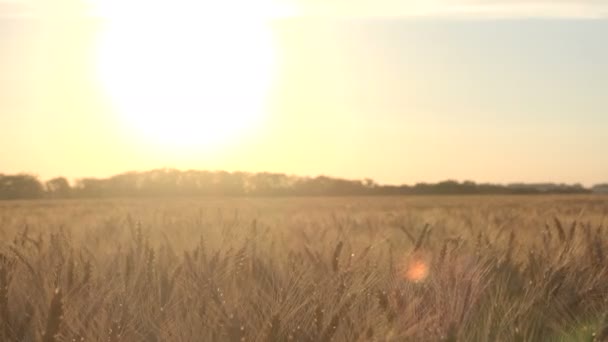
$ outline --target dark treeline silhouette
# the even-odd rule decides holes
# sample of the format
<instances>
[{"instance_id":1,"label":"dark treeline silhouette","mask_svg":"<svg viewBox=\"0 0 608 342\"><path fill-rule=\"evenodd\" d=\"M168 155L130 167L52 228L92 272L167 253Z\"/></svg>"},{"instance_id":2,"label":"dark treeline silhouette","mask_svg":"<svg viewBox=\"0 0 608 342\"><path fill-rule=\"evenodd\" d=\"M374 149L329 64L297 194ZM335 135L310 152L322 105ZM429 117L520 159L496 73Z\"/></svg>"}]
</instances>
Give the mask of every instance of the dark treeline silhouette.
<instances>
[{"instance_id":1,"label":"dark treeline silhouette","mask_svg":"<svg viewBox=\"0 0 608 342\"><path fill-rule=\"evenodd\" d=\"M603 193L608 194L608 184L598 184L591 188L592 192L597 193Z\"/></svg>"},{"instance_id":2,"label":"dark treeline silhouette","mask_svg":"<svg viewBox=\"0 0 608 342\"><path fill-rule=\"evenodd\" d=\"M13 175L6 175L0 174L0 199L18 199L37 198L41 198L45 196L44 187L36 177L27 174Z\"/></svg>"},{"instance_id":3,"label":"dark treeline silhouette","mask_svg":"<svg viewBox=\"0 0 608 342\"><path fill-rule=\"evenodd\" d=\"M403 185L380 185L370 179L360 180L347 180L323 176L313 177L301 177L276 173L256 173L213 171L182 171L170 169L161 169L144 172L129 172L102 179L94 178L79 179L72 186L64 177L54 178L43 183L36 177L28 174L8 175L0 174L0 199L80 198L139 197L181 196L350 196L373 195L446 195L469 194L581 194L595 192L602 193L606 185L600 185L588 190L579 184L570 185L549 183L535 184L512 184L508 185L486 184L479 184L470 181L460 182L450 180L433 184L420 183L413 186Z\"/></svg>"}]
</instances>

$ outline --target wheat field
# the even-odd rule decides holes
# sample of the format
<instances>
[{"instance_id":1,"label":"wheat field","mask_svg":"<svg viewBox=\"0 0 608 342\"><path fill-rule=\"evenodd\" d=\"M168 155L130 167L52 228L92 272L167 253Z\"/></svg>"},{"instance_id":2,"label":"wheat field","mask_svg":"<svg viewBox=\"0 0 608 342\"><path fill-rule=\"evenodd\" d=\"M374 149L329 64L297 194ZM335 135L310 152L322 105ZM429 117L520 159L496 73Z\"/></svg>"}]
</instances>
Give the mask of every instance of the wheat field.
<instances>
[{"instance_id":1,"label":"wheat field","mask_svg":"<svg viewBox=\"0 0 608 342\"><path fill-rule=\"evenodd\" d=\"M0 203L0 341L396 341L608 341L608 244L606 224L608 196L485 196L321 198L195 199L13 201Z\"/></svg>"}]
</instances>

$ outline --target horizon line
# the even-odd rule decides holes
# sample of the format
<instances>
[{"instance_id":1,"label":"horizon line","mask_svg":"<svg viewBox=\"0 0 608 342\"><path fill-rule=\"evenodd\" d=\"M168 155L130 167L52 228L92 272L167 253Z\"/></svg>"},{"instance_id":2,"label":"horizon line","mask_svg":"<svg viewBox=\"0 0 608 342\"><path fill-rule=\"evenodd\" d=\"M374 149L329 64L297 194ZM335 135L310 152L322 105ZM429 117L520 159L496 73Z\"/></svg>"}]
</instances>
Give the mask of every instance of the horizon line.
<instances>
[{"instance_id":1,"label":"horizon line","mask_svg":"<svg viewBox=\"0 0 608 342\"><path fill-rule=\"evenodd\" d=\"M604 186L608 185L608 180L604 181L590 183L586 186L583 182L577 181L572 182L558 181L513 181L493 182L491 181L479 182L469 178L453 178L449 177L441 180L431 181L427 181L421 180L409 183L405 182L396 184L395 183L377 182L373 177L349 178L322 173L314 175L303 175L292 173L269 171L244 171L236 170L230 171L219 169L182 169L170 167L164 167L144 170L131 170L113 174L106 176L88 176L68 177L60 175L49 177L43 177L36 173L32 172L22 171L10 174L7 174L0 171L0 176L14 176L25 175L34 177L39 180L44 181L60 178L65 178L71 183L85 179L97 179L101 180L127 174L139 174L157 171L174 171L182 173L189 172L207 172L212 173L245 174L250 175L263 174L284 175L290 177L315 179L313 178L325 177L336 180L355 181L361 181L370 180L378 186L414 186L420 184L426 184L431 185L446 182L456 182L460 184L471 182L477 185L487 185L508 186L521 185L525 186L536 185L563 185L574 186L579 185L586 189L591 189L596 186Z\"/></svg>"}]
</instances>

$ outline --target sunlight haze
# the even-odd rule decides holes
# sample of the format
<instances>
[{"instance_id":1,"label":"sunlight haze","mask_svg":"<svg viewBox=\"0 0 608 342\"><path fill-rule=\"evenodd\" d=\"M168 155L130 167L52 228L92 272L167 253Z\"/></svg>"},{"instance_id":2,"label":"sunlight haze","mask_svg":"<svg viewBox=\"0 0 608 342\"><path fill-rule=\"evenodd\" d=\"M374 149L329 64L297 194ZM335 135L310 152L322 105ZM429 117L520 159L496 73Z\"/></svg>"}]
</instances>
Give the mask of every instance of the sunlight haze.
<instances>
[{"instance_id":1,"label":"sunlight haze","mask_svg":"<svg viewBox=\"0 0 608 342\"><path fill-rule=\"evenodd\" d=\"M302 175L326 175L358 179L369 177L381 182L398 184L451 179L501 183L542 181L592 184L608 181L608 161L604 151L608 143L608 49L608 3L594 0L563 1L439 0L432 1L310 0L202 1L0 0L0 171L7 173L28 172L45 179L59 175L75 178L165 167L184 169L268 171Z\"/></svg>"},{"instance_id":2,"label":"sunlight haze","mask_svg":"<svg viewBox=\"0 0 608 342\"><path fill-rule=\"evenodd\" d=\"M608 341L608 28L608 0L0 0L0 341L43 342L76 341L204 341L331 342L380 341L460 342L495 341Z\"/></svg>"}]
</instances>

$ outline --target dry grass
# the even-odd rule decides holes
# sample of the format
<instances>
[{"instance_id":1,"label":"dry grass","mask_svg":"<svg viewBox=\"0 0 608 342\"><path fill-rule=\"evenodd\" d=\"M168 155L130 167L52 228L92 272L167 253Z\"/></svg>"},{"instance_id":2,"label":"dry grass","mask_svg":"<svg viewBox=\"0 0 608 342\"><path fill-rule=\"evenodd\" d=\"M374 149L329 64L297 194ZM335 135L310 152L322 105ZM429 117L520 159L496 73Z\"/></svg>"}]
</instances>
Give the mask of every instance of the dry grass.
<instances>
[{"instance_id":1,"label":"dry grass","mask_svg":"<svg viewBox=\"0 0 608 342\"><path fill-rule=\"evenodd\" d=\"M608 208L608 197L575 196L567 197L462 197L186 200L0 202L0 341L7 341L461 341L608 341L608 241L604 221Z\"/></svg>"}]
</instances>

